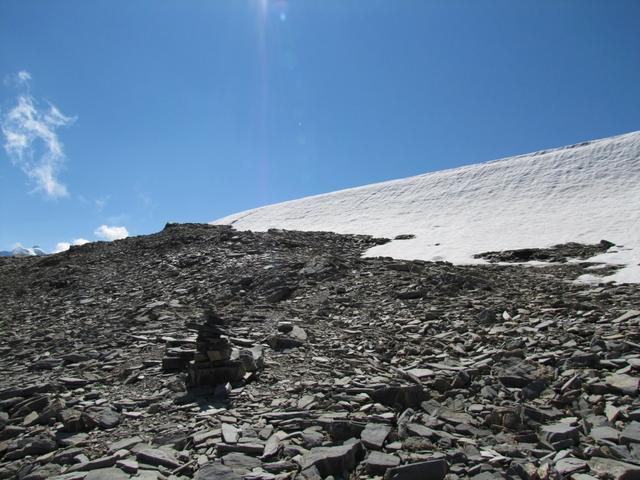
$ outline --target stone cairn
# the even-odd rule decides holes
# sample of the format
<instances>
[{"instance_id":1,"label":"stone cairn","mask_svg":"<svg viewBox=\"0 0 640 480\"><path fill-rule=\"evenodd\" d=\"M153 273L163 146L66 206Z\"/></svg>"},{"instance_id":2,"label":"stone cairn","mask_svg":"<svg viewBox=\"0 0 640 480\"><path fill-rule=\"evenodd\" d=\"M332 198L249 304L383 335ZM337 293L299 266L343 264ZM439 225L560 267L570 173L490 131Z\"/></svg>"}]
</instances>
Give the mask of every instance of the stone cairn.
<instances>
[{"instance_id":1,"label":"stone cairn","mask_svg":"<svg viewBox=\"0 0 640 480\"><path fill-rule=\"evenodd\" d=\"M230 382L237 382L243 379L246 372L244 364L241 360L231 360L232 352L232 346L227 337L221 337L225 333L223 329L224 322L219 316L212 312L206 312L204 323L188 326L191 328L195 327L198 333L196 341L196 350L193 360L189 362L187 383L189 387L213 386Z\"/></svg>"},{"instance_id":2,"label":"stone cairn","mask_svg":"<svg viewBox=\"0 0 640 480\"><path fill-rule=\"evenodd\" d=\"M187 323L187 329L197 331L197 337L177 339L173 338L167 339L167 347L162 363L162 370L166 373L173 373L187 371L186 383L188 388L213 386L250 380L255 378L258 370L264 368L263 346L255 345L241 349L233 348L224 329L225 324L224 320L212 311L206 311L203 321Z\"/></svg>"}]
</instances>

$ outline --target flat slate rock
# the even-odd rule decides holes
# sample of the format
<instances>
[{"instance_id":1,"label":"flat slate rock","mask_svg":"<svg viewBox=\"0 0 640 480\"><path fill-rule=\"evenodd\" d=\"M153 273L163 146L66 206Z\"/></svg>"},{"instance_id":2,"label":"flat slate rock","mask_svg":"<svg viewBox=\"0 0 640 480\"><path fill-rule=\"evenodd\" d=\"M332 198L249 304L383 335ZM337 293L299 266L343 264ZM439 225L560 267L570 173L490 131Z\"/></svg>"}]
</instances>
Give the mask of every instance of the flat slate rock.
<instances>
[{"instance_id":1,"label":"flat slate rock","mask_svg":"<svg viewBox=\"0 0 640 480\"><path fill-rule=\"evenodd\" d=\"M236 452L232 452L225 455L221 458L223 464L235 470L240 468L248 470L252 470L254 468L259 467L263 464L258 458L246 455L246 454Z\"/></svg>"},{"instance_id":2,"label":"flat slate rock","mask_svg":"<svg viewBox=\"0 0 640 480\"><path fill-rule=\"evenodd\" d=\"M308 453L304 455L301 466L303 470L311 467L315 467L323 477L341 474L342 472L354 470L357 463L357 458L360 454L363 445L358 441L340 446L328 447L320 447L312 448Z\"/></svg>"},{"instance_id":3,"label":"flat slate rock","mask_svg":"<svg viewBox=\"0 0 640 480\"><path fill-rule=\"evenodd\" d=\"M138 436L128 437L112 443L108 445L108 452L111 453L124 449L128 450L138 444L143 442L142 438Z\"/></svg>"},{"instance_id":4,"label":"flat slate rock","mask_svg":"<svg viewBox=\"0 0 640 480\"><path fill-rule=\"evenodd\" d=\"M447 473L448 469L447 462L443 459L434 459L425 461L403 465L388 469L384 476L384 480L443 480Z\"/></svg>"},{"instance_id":5,"label":"flat slate rock","mask_svg":"<svg viewBox=\"0 0 640 480\"><path fill-rule=\"evenodd\" d=\"M371 451L365 461L367 473L374 475L383 475L390 468L397 467L400 463L400 458L394 455L389 454L376 451Z\"/></svg>"},{"instance_id":6,"label":"flat slate rock","mask_svg":"<svg viewBox=\"0 0 640 480\"><path fill-rule=\"evenodd\" d=\"M566 457L559 460L555 463L555 470L562 475L570 474L578 471L582 471L588 469L587 461L572 457Z\"/></svg>"},{"instance_id":7,"label":"flat slate rock","mask_svg":"<svg viewBox=\"0 0 640 480\"><path fill-rule=\"evenodd\" d=\"M162 466L174 469L181 465L172 453L164 449L149 448L138 451L136 455L137 460L143 463L156 466Z\"/></svg>"},{"instance_id":8,"label":"flat slate rock","mask_svg":"<svg viewBox=\"0 0 640 480\"><path fill-rule=\"evenodd\" d=\"M368 423L363 430L360 435L361 440L366 448L381 450L385 441L392 429L389 425L373 423Z\"/></svg>"},{"instance_id":9,"label":"flat slate rock","mask_svg":"<svg viewBox=\"0 0 640 480\"><path fill-rule=\"evenodd\" d=\"M614 374L606 377L605 381L608 386L623 393L632 395L637 394L639 385L640 378L624 374Z\"/></svg>"},{"instance_id":10,"label":"flat slate rock","mask_svg":"<svg viewBox=\"0 0 640 480\"><path fill-rule=\"evenodd\" d=\"M88 472L84 478L86 480L127 480L131 477L121 470L117 468L101 468L103 469L98 469Z\"/></svg>"},{"instance_id":11,"label":"flat slate rock","mask_svg":"<svg viewBox=\"0 0 640 480\"><path fill-rule=\"evenodd\" d=\"M587 462L592 472L603 478L610 478L614 480L640 480L640 466L607 458L599 457L593 457Z\"/></svg>"},{"instance_id":12,"label":"flat slate rock","mask_svg":"<svg viewBox=\"0 0 640 480\"><path fill-rule=\"evenodd\" d=\"M640 422L633 421L628 424L620 434L620 441L623 443L640 443Z\"/></svg>"},{"instance_id":13,"label":"flat slate rock","mask_svg":"<svg viewBox=\"0 0 640 480\"><path fill-rule=\"evenodd\" d=\"M230 467L216 463L206 463L194 475L194 480L242 480L243 476L230 468Z\"/></svg>"}]
</instances>

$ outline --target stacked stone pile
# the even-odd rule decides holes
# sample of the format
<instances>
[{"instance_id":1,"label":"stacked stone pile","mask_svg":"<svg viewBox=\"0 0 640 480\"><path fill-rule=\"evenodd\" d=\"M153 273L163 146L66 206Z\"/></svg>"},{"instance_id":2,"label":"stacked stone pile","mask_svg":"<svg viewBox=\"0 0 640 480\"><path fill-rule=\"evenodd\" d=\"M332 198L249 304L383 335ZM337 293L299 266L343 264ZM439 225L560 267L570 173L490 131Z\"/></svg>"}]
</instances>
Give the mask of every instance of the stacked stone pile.
<instances>
[{"instance_id":1,"label":"stacked stone pile","mask_svg":"<svg viewBox=\"0 0 640 480\"><path fill-rule=\"evenodd\" d=\"M230 382L237 382L243 380L246 373L245 363L238 359L231 360L232 346L228 338L221 335L226 334L222 328L224 324L223 319L211 312L207 312L204 323L195 326L198 332L196 343L196 352L194 358L189 364L188 385L192 387L201 386L213 386Z\"/></svg>"},{"instance_id":2,"label":"stacked stone pile","mask_svg":"<svg viewBox=\"0 0 640 480\"><path fill-rule=\"evenodd\" d=\"M169 338L166 343L167 347L165 354L162 360L162 370L167 373L185 371L190 361L194 359L196 353L195 344L195 339L177 339Z\"/></svg>"}]
</instances>

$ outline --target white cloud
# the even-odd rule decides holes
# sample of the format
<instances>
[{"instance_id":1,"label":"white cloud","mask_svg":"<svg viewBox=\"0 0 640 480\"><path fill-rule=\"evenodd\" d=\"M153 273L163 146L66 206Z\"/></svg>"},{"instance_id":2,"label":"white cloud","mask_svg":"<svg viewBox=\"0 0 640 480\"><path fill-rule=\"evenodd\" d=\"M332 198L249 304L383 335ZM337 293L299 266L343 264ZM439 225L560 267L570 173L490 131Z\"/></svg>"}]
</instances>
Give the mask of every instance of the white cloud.
<instances>
[{"instance_id":1,"label":"white cloud","mask_svg":"<svg viewBox=\"0 0 640 480\"><path fill-rule=\"evenodd\" d=\"M71 245L70 243L66 242L58 242L52 252L54 254L63 252L69 249Z\"/></svg>"},{"instance_id":2,"label":"white cloud","mask_svg":"<svg viewBox=\"0 0 640 480\"><path fill-rule=\"evenodd\" d=\"M125 238L129 236L129 232L127 230L124 226L112 226L102 225L94 231L95 235L108 241L116 240Z\"/></svg>"},{"instance_id":3,"label":"white cloud","mask_svg":"<svg viewBox=\"0 0 640 480\"><path fill-rule=\"evenodd\" d=\"M22 70L24 71L19 71L17 75L18 79L23 82L27 82L31 80L31 74L27 71L26 71Z\"/></svg>"},{"instance_id":4,"label":"white cloud","mask_svg":"<svg viewBox=\"0 0 640 480\"><path fill-rule=\"evenodd\" d=\"M61 242L57 243L52 253L59 253L67 250L73 245L83 245L90 242L89 241L89 240L82 238L77 238L79 239L74 239L71 243L67 242Z\"/></svg>"},{"instance_id":5,"label":"white cloud","mask_svg":"<svg viewBox=\"0 0 640 480\"><path fill-rule=\"evenodd\" d=\"M69 195L66 186L58 181L58 174L66 159L63 147L56 132L57 128L69 125L76 119L63 115L54 105L49 104L47 109L42 109L30 93L28 91L18 96L16 105L2 116L0 120L1 129L5 139L4 148L14 165L20 168L33 182L36 190L41 191L48 197L53 198L63 197ZM28 72L22 71L17 74L19 83L27 87L31 76Z\"/></svg>"}]
</instances>

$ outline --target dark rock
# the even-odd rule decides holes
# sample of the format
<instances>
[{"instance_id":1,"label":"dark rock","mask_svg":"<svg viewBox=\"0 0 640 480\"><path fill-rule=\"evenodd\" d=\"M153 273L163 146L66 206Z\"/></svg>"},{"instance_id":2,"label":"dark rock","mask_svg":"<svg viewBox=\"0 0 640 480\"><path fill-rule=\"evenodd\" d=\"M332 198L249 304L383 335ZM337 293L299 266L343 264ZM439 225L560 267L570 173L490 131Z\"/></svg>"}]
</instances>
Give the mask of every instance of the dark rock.
<instances>
[{"instance_id":1,"label":"dark rock","mask_svg":"<svg viewBox=\"0 0 640 480\"><path fill-rule=\"evenodd\" d=\"M376 451L372 451L365 460L366 469L367 473L373 475L384 475L386 471L390 468L396 467L400 464L400 460L397 456Z\"/></svg>"},{"instance_id":2,"label":"dark rock","mask_svg":"<svg viewBox=\"0 0 640 480\"><path fill-rule=\"evenodd\" d=\"M388 405L404 409L409 408L418 408L421 402L425 399L425 395L423 389L420 385L391 385L377 389L370 394L375 401Z\"/></svg>"},{"instance_id":3,"label":"dark rock","mask_svg":"<svg viewBox=\"0 0 640 480\"><path fill-rule=\"evenodd\" d=\"M565 423L557 423L555 424L541 427L540 432L540 440L544 443L559 450L566 447L568 441L568 445L575 445L579 440L579 428Z\"/></svg>"},{"instance_id":4,"label":"dark rock","mask_svg":"<svg viewBox=\"0 0 640 480\"><path fill-rule=\"evenodd\" d=\"M613 428L605 426L600 427L596 427L592 428L589 434L591 438L598 443L603 441L617 443L619 439L620 435L619 431Z\"/></svg>"},{"instance_id":5,"label":"dark rock","mask_svg":"<svg viewBox=\"0 0 640 480\"><path fill-rule=\"evenodd\" d=\"M227 454L222 457L222 463L227 466L237 471L240 469L241 470L249 471L256 467L260 467L262 463L259 459L249 456L245 454L236 452L232 452Z\"/></svg>"},{"instance_id":6,"label":"dark rock","mask_svg":"<svg viewBox=\"0 0 640 480\"><path fill-rule=\"evenodd\" d=\"M180 466L180 464L173 453L167 450L152 448L146 448L136 452L136 457L138 461L151 465L158 466L162 466L174 469Z\"/></svg>"},{"instance_id":7,"label":"dark rock","mask_svg":"<svg viewBox=\"0 0 640 480\"><path fill-rule=\"evenodd\" d=\"M420 462L404 465L388 469L384 477L385 480L443 480L448 470L447 462L443 459L439 458Z\"/></svg>"},{"instance_id":8,"label":"dark rock","mask_svg":"<svg viewBox=\"0 0 640 480\"><path fill-rule=\"evenodd\" d=\"M85 411L82 416L86 425L94 425L104 430L116 427L122 421L122 416L117 412L107 407L103 408L92 408Z\"/></svg>"},{"instance_id":9,"label":"dark rock","mask_svg":"<svg viewBox=\"0 0 640 480\"><path fill-rule=\"evenodd\" d=\"M85 480L126 480L130 478L128 475L121 470L117 468L102 468L94 470L88 472L84 479Z\"/></svg>"},{"instance_id":10,"label":"dark rock","mask_svg":"<svg viewBox=\"0 0 640 480\"><path fill-rule=\"evenodd\" d=\"M194 480L242 480L242 475L233 471L230 467L212 462L204 465L194 474Z\"/></svg>"},{"instance_id":11,"label":"dark rock","mask_svg":"<svg viewBox=\"0 0 640 480\"><path fill-rule=\"evenodd\" d=\"M358 460L362 454L362 446L360 442L346 443L342 446L328 447L320 447L312 448L304 457L302 461L302 467L303 471L308 468L315 467L323 478L329 475L341 475L345 472L349 472L355 469Z\"/></svg>"},{"instance_id":12,"label":"dark rock","mask_svg":"<svg viewBox=\"0 0 640 480\"><path fill-rule=\"evenodd\" d=\"M623 443L640 443L640 422L632 421L623 430L620 435L620 441Z\"/></svg>"},{"instance_id":13,"label":"dark rock","mask_svg":"<svg viewBox=\"0 0 640 480\"><path fill-rule=\"evenodd\" d=\"M265 341L272 349L277 350L282 350L301 347L304 345L304 342L292 337L281 335L270 335Z\"/></svg>"},{"instance_id":14,"label":"dark rock","mask_svg":"<svg viewBox=\"0 0 640 480\"><path fill-rule=\"evenodd\" d=\"M51 437L44 434L40 434L32 437L27 437L21 438L11 443L3 460L13 460L22 458L28 455L32 456L37 455L41 455L53 451L57 448L56 442Z\"/></svg>"}]
</instances>

